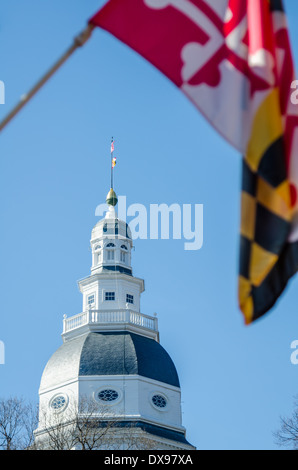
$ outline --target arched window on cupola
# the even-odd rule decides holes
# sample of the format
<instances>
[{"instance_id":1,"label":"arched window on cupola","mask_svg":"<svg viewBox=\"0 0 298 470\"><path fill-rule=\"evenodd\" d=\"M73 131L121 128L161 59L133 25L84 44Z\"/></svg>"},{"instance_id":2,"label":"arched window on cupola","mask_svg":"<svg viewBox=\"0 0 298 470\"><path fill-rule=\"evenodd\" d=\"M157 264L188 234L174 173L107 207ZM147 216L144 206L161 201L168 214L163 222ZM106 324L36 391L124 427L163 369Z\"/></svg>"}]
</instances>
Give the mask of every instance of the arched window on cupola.
<instances>
[{"instance_id":1,"label":"arched window on cupola","mask_svg":"<svg viewBox=\"0 0 298 470\"><path fill-rule=\"evenodd\" d=\"M109 261L113 261L115 258L115 244L113 243L109 243L106 245L107 253L107 260Z\"/></svg>"},{"instance_id":2,"label":"arched window on cupola","mask_svg":"<svg viewBox=\"0 0 298 470\"><path fill-rule=\"evenodd\" d=\"M121 244L120 257L120 261L125 264L127 263L127 257L128 253L127 255L128 250L127 246L123 244L122 246Z\"/></svg>"}]
</instances>

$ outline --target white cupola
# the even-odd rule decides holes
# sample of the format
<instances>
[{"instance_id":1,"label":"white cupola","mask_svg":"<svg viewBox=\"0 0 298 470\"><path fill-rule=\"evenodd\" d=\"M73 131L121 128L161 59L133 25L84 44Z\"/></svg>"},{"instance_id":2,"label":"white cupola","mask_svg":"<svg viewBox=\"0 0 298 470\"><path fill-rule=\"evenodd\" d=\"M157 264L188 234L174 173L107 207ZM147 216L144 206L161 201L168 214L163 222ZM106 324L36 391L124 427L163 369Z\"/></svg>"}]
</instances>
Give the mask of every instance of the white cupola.
<instances>
[{"instance_id":1,"label":"white cupola","mask_svg":"<svg viewBox=\"0 0 298 470\"><path fill-rule=\"evenodd\" d=\"M98 222L92 231L91 239L92 261L92 265L91 270L92 274L107 271L121 272L132 276L131 261L131 250L133 246L130 229L126 223L118 219L114 205L108 205L109 208L104 219ZM108 193L107 201L110 201L109 196L113 190Z\"/></svg>"},{"instance_id":2,"label":"white cupola","mask_svg":"<svg viewBox=\"0 0 298 470\"><path fill-rule=\"evenodd\" d=\"M128 224L118 218L115 208L117 201L117 197L112 188L107 197L108 210L104 219L100 220L92 230L91 239L92 262L91 271L91 275L84 279L79 281L79 288L83 296L83 311L104 309L104 310L127 309L138 311L140 310L140 296L144 289L144 280L133 277L131 263L131 253L133 246L131 234Z\"/></svg>"}]
</instances>

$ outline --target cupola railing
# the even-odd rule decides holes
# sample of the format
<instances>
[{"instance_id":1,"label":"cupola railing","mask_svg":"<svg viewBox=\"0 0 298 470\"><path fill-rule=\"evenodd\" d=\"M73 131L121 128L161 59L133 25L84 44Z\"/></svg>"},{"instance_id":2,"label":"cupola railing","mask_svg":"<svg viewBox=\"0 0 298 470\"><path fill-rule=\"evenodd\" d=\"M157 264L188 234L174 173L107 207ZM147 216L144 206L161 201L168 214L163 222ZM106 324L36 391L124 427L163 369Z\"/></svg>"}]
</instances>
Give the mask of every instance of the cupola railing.
<instances>
[{"instance_id":1,"label":"cupola railing","mask_svg":"<svg viewBox=\"0 0 298 470\"><path fill-rule=\"evenodd\" d=\"M68 318L65 314L63 321L63 334L64 334L81 327L87 325L101 326L106 325L129 324L158 332L158 320L156 316L152 317L129 309L117 309L113 310L89 310Z\"/></svg>"}]
</instances>

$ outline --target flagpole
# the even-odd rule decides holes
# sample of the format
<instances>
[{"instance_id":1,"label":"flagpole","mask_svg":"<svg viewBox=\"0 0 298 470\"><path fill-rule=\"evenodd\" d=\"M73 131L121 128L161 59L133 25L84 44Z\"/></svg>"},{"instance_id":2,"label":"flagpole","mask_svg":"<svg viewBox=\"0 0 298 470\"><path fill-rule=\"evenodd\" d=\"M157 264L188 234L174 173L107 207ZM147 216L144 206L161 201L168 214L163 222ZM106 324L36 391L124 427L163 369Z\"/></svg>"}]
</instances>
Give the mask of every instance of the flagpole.
<instances>
[{"instance_id":1,"label":"flagpole","mask_svg":"<svg viewBox=\"0 0 298 470\"><path fill-rule=\"evenodd\" d=\"M94 25L89 24L78 36L74 38L73 44L50 69L37 83L28 93L22 96L20 101L13 109L0 123L0 133L5 127L21 110L45 84L76 50L77 49L85 44L91 36L92 32L95 27Z\"/></svg>"},{"instance_id":2,"label":"flagpole","mask_svg":"<svg viewBox=\"0 0 298 470\"><path fill-rule=\"evenodd\" d=\"M113 153L112 148L113 138L112 136L111 143L111 189L113 189Z\"/></svg>"}]
</instances>

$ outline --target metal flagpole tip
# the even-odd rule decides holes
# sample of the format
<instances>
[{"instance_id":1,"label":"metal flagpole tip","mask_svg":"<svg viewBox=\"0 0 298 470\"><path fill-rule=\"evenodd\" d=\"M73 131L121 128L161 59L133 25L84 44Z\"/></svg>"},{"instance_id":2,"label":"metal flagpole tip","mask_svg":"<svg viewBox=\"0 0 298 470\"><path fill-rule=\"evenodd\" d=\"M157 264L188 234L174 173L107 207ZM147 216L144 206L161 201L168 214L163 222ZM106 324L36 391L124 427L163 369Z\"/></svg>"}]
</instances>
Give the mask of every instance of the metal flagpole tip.
<instances>
[{"instance_id":1,"label":"metal flagpole tip","mask_svg":"<svg viewBox=\"0 0 298 470\"><path fill-rule=\"evenodd\" d=\"M108 194L107 193L106 203L111 206L115 207L117 205L118 199L116 194L114 190L111 188Z\"/></svg>"}]
</instances>

